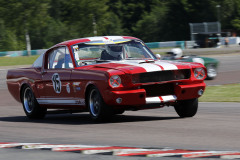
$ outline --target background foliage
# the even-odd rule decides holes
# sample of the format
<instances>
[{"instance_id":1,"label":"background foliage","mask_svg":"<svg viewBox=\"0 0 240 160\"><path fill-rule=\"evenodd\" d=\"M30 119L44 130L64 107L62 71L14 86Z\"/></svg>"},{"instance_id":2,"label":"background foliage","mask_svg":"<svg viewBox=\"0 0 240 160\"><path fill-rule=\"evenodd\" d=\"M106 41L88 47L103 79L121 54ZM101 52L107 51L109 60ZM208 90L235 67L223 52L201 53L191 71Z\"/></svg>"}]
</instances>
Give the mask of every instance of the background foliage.
<instances>
[{"instance_id":1,"label":"background foliage","mask_svg":"<svg viewBox=\"0 0 240 160\"><path fill-rule=\"evenodd\" d=\"M222 29L226 29L233 30L240 34L240 0L201 0L197 1L193 0L98 0L34 0L0 0L0 51L21 50L26 50L25 37L26 32L30 35L32 49L37 49L48 48L55 44L65 40L89 36L94 36L94 28L93 21L96 21L96 27L97 35L128 35L135 36L147 42L160 41L189 40L190 38L189 23L213 22L218 21L218 10L217 5L220 5L219 12Z\"/></svg>"}]
</instances>

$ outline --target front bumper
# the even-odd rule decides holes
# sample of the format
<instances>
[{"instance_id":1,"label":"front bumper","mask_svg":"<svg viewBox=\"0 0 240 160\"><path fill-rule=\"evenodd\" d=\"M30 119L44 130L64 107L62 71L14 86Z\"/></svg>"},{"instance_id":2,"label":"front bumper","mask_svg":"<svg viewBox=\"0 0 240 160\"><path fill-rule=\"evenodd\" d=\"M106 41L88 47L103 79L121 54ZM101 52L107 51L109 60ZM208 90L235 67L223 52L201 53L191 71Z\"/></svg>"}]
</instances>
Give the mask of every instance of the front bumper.
<instances>
[{"instance_id":1,"label":"front bumper","mask_svg":"<svg viewBox=\"0 0 240 160\"><path fill-rule=\"evenodd\" d=\"M103 96L105 103L109 105L116 106L144 106L153 104L156 105L163 105L167 103L173 103L177 101L178 100L183 100L197 98L201 96L199 93L203 93L203 90L204 92L206 86L204 82L196 84L180 85L175 85L174 88L174 94L168 95L159 95L152 97L147 97L146 94L146 90L144 89L127 90L123 91L105 91L105 93Z\"/></svg>"}]
</instances>

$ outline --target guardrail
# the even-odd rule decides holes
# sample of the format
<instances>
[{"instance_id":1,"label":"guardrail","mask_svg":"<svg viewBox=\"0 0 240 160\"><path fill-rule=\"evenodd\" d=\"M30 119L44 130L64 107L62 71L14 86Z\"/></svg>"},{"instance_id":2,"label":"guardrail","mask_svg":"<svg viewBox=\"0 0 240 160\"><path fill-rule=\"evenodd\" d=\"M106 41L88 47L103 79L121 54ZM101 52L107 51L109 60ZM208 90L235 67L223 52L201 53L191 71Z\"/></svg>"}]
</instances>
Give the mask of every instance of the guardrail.
<instances>
[{"instance_id":1,"label":"guardrail","mask_svg":"<svg viewBox=\"0 0 240 160\"><path fill-rule=\"evenodd\" d=\"M182 49L187 49L194 48L195 44L195 41L169 41L167 42L154 42L146 43L148 47L152 49L161 48L171 48L178 47ZM240 41L240 37L228 37L229 41L229 45L239 45ZM220 45L225 45L225 37L222 37L218 40L220 40Z\"/></svg>"},{"instance_id":2,"label":"guardrail","mask_svg":"<svg viewBox=\"0 0 240 160\"><path fill-rule=\"evenodd\" d=\"M167 42L154 42L146 43L147 46L152 49L159 48L169 48L167 47L171 48L178 47L182 49L189 48L193 48L194 44L194 41L169 41Z\"/></svg>"},{"instance_id":3,"label":"guardrail","mask_svg":"<svg viewBox=\"0 0 240 160\"><path fill-rule=\"evenodd\" d=\"M0 52L0 57L6 56L11 57L23 56L27 56L28 55L27 50L22 50L24 51L10 51ZM31 50L31 53L29 54L34 55L39 55L46 51L46 49L42 49L38 50Z\"/></svg>"}]
</instances>

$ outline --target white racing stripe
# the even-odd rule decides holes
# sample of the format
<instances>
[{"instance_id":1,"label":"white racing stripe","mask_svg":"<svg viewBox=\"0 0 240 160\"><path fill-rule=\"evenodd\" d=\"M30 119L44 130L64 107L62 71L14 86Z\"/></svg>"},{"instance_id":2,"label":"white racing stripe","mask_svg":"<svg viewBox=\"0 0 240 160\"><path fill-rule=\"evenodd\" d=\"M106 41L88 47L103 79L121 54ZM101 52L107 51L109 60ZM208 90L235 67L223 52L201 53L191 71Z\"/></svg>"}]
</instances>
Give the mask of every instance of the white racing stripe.
<instances>
[{"instance_id":1,"label":"white racing stripe","mask_svg":"<svg viewBox=\"0 0 240 160\"><path fill-rule=\"evenodd\" d=\"M119 36L106 36L102 37L87 37L87 39L89 39L91 41L105 41L107 40L103 37L106 37L107 39L112 40L116 40L120 39L125 40L123 37Z\"/></svg>"},{"instance_id":2,"label":"white racing stripe","mask_svg":"<svg viewBox=\"0 0 240 160\"><path fill-rule=\"evenodd\" d=\"M178 70L178 67L175 65L171 63L160 61L155 61L155 63L163 67L165 71L166 70Z\"/></svg>"},{"instance_id":3,"label":"white racing stripe","mask_svg":"<svg viewBox=\"0 0 240 160\"><path fill-rule=\"evenodd\" d=\"M105 37L112 40L117 40L121 39L126 40L121 36L103 36Z\"/></svg>"},{"instance_id":4,"label":"white racing stripe","mask_svg":"<svg viewBox=\"0 0 240 160\"><path fill-rule=\"evenodd\" d=\"M144 68L146 71L147 72L163 71L162 70L163 67L163 70L178 70L178 67L175 65L171 63L160 61L154 61L154 63L145 63L144 64L145 60L124 60L120 61L114 61L111 63L118 63L123 64L136 66Z\"/></svg>"},{"instance_id":5,"label":"white racing stripe","mask_svg":"<svg viewBox=\"0 0 240 160\"><path fill-rule=\"evenodd\" d=\"M156 65L153 63L141 63L146 61L144 60L124 60L122 61L113 61L110 63L117 63L129 65L137 66L142 68L146 70L146 72L151 72L160 71L162 70L160 66Z\"/></svg>"},{"instance_id":6,"label":"white racing stripe","mask_svg":"<svg viewBox=\"0 0 240 160\"><path fill-rule=\"evenodd\" d=\"M91 41L103 41L105 39L102 37L87 37L87 39L89 39Z\"/></svg>"},{"instance_id":7,"label":"white racing stripe","mask_svg":"<svg viewBox=\"0 0 240 160\"><path fill-rule=\"evenodd\" d=\"M133 64L136 66L144 68L147 72L152 72L159 71L163 70L158 66L150 63L144 63L140 64Z\"/></svg>"}]
</instances>

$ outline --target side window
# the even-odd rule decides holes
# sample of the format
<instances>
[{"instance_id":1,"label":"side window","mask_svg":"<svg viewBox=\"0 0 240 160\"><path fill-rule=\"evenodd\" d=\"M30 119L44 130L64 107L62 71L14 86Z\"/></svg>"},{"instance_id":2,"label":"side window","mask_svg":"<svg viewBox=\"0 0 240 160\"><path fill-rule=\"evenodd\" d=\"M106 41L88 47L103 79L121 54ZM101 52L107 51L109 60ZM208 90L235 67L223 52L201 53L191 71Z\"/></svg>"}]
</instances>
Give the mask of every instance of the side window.
<instances>
[{"instance_id":1,"label":"side window","mask_svg":"<svg viewBox=\"0 0 240 160\"><path fill-rule=\"evenodd\" d=\"M56 53L54 49L53 51L51 51L48 55L48 69L52 69L53 67L54 62L55 54Z\"/></svg>"},{"instance_id":2,"label":"side window","mask_svg":"<svg viewBox=\"0 0 240 160\"><path fill-rule=\"evenodd\" d=\"M60 47L58 48L57 48L51 52L49 53L48 58L48 68L51 69L56 69L69 68L73 68L73 65L69 51L67 47Z\"/></svg>"},{"instance_id":3,"label":"side window","mask_svg":"<svg viewBox=\"0 0 240 160\"><path fill-rule=\"evenodd\" d=\"M65 68L64 60L65 56L65 47L61 47L57 49L56 48L55 53L54 62L52 67L56 69Z\"/></svg>"},{"instance_id":4,"label":"side window","mask_svg":"<svg viewBox=\"0 0 240 160\"><path fill-rule=\"evenodd\" d=\"M73 68L73 64L72 61L71 56L67 47L65 47L65 68Z\"/></svg>"}]
</instances>

